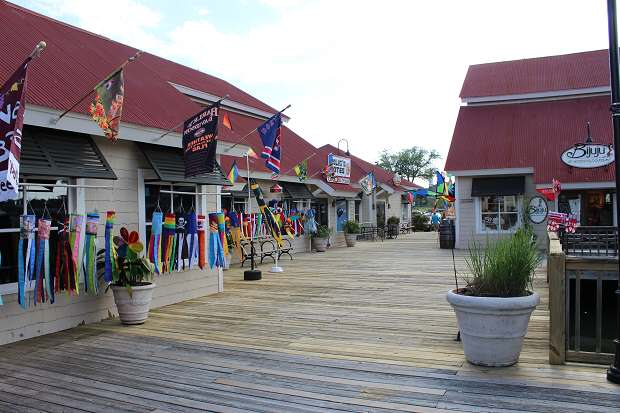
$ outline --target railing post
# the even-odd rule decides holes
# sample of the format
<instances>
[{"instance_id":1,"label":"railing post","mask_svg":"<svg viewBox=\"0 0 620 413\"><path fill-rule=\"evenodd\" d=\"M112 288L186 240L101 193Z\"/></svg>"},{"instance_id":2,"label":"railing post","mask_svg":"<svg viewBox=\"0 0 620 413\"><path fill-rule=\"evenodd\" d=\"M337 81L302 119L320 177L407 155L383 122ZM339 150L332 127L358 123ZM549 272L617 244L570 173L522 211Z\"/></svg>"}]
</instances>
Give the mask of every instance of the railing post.
<instances>
[{"instance_id":1,"label":"railing post","mask_svg":"<svg viewBox=\"0 0 620 413\"><path fill-rule=\"evenodd\" d=\"M564 364L566 357L566 344L565 319L566 315L565 284L565 255L556 233L549 232L549 253L547 263L547 275L549 283L549 307L550 315L549 338L549 363L553 365Z\"/></svg>"}]
</instances>

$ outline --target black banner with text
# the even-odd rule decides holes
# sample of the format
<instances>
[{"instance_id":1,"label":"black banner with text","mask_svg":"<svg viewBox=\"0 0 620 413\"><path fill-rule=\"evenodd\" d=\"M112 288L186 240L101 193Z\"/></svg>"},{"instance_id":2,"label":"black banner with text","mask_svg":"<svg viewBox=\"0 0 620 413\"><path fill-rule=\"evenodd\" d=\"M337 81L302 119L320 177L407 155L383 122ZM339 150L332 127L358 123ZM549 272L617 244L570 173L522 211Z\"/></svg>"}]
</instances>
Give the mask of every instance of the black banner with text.
<instances>
[{"instance_id":1,"label":"black banner with text","mask_svg":"<svg viewBox=\"0 0 620 413\"><path fill-rule=\"evenodd\" d=\"M182 138L185 168L185 177L187 178L213 172L215 167L217 142L218 116L219 105L215 105L207 108L187 120L184 124Z\"/></svg>"}]
</instances>

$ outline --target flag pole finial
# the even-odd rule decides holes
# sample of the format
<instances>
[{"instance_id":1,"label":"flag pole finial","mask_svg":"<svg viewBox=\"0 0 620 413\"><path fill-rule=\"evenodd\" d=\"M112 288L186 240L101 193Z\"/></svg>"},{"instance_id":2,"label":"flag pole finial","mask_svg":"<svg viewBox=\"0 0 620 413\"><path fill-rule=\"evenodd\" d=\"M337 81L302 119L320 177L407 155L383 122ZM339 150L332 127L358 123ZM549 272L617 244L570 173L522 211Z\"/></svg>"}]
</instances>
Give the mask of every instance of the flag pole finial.
<instances>
[{"instance_id":1,"label":"flag pole finial","mask_svg":"<svg viewBox=\"0 0 620 413\"><path fill-rule=\"evenodd\" d=\"M35 47L31 53L30 56L30 58L34 58L39 57L39 56L43 51L46 47L47 45L45 41L41 40Z\"/></svg>"}]
</instances>

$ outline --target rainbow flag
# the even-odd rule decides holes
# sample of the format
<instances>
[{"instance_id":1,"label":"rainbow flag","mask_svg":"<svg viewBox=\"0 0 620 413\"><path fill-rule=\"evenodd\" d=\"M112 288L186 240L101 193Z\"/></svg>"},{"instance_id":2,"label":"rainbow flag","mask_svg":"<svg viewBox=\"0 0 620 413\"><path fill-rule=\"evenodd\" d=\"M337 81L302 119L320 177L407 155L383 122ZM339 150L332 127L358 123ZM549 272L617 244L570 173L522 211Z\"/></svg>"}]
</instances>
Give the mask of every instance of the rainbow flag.
<instances>
[{"instance_id":1,"label":"rainbow flag","mask_svg":"<svg viewBox=\"0 0 620 413\"><path fill-rule=\"evenodd\" d=\"M231 185L234 185L239 176L239 171L237 166L236 161L234 161L228 174L228 180L230 181Z\"/></svg>"}]
</instances>

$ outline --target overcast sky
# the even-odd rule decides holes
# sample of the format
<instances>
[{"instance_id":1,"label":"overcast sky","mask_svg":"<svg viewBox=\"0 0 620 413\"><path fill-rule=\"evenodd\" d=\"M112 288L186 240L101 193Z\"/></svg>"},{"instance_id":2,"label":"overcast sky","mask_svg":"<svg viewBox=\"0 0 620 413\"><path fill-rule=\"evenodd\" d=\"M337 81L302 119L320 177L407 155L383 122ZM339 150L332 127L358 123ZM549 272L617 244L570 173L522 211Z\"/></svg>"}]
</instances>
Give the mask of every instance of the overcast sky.
<instances>
[{"instance_id":1,"label":"overcast sky","mask_svg":"<svg viewBox=\"0 0 620 413\"><path fill-rule=\"evenodd\" d=\"M443 1L285 0L110 0L98 3L82 0L16 0L18 4L127 44L173 60L227 80L276 108L291 104L289 127L317 146L327 143L336 144L341 137L349 140L351 152L374 162L383 148L397 150L415 145L438 150L445 159L460 102L458 96L468 65L473 64L607 48L606 2L602 0L447 0ZM436 165L443 169L443 159Z\"/></svg>"}]
</instances>

